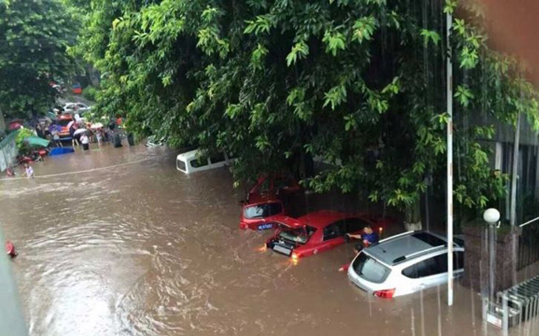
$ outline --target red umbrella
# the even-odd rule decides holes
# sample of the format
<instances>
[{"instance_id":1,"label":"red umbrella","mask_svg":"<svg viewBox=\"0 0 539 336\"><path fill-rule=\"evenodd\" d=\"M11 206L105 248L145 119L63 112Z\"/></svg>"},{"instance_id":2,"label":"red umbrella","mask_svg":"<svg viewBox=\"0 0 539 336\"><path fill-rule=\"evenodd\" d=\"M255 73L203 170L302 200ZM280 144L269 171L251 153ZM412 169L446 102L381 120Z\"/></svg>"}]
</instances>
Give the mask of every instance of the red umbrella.
<instances>
[{"instance_id":1,"label":"red umbrella","mask_svg":"<svg viewBox=\"0 0 539 336\"><path fill-rule=\"evenodd\" d=\"M17 121L13 121L11 122L10 122L9 126L9 130L11 131L16 130L22 127L22 122Z\"/></svg>"}]
</instances>

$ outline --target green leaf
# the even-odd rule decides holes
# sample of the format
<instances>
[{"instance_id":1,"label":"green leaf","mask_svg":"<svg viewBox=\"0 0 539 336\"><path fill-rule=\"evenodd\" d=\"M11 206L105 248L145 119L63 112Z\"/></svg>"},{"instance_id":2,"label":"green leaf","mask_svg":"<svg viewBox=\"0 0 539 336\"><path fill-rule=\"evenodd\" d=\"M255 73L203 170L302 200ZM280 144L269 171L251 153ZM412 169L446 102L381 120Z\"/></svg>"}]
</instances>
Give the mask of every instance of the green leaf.
<instances>
[{"instance_id":1,"label":"green leaf","mask_svg":"<svg viewBox=\"0 0 539 336\"><path fill-rule=\"evenodd\" d=\"M376 26L376 21L374 17L368 16L369 17L364 17L354 22L352 40L361 43L366 40L367 41L371 40L375 30ZM396 21L396 25L398 25L398 21Z\"/></svg>"},{"instance_id":2,"label":"green leaf","mask_svg":"<svg viewBox=\"0 0 539 336\"><path fill-rule=\"evenodd\" d=\"M468 107L470 103L470 100L474 98L474 96L470 89L465 85L458 85L457 88L456 92L454 96L460 104L464 107Z\"/></svg>"},{"instance_id":3,"label":"green leaf","mask_svg":"<svg viewBox=\"0 0 539 336\"><path fill-rule=\"evenodd\" d=\"M444 10L442 11L446 14L453 14L457 6L458 2L457 0L446 0L444 6Z\"/></svg>"},{"instance_id":4,"label":"green leaf","mask_svg":"<svg viewBox=\"0 0 539 336\"><path fill-rule=\"evenodd\" d=\"M291 52L287 55L286 59L287 63L287 66L290 66L296 63L298 59L302 59L306 58L309 53L309 49L308 45L304 42L300 41L293 46Z\"/></svg>"},{"instance_id":5,"label":"green leaf","mask_svg":"<svg viewBox=\"0 0 539 336\"><path fill-rule=\"evenodd\" d=\"M440 35L437 32L425 29L422 29L420 33L421 36L423 36L424 44L425 48L427 45L428 47L429 41L433 43L436 47L437 46L441 39Z\"/></svg>"},{"instance_id":6,"label":"green leaf","mask_svg":"<svg viewBox=\"0 0 539 336\"><path fill-rule=\"evenodd\" d=\"M326 52L330 52L333 56L336 56L339 50L345 50L345 39L343 34L339 32L334 32L326 31L322 40L326 45Z\"/></svg>"},{"instance_id":7,"label":"green leaf","mask_svg":"<svg viewBox=\"0 0 539 336\"><path fill-rule=\"evenodd\" d=\"M324 98L325 96L323 107L326 107L327 105L331 105L331 109L333 110L343 102L345 102L347 98L347 91L345 86L343 85L339 85L332 88L327 92L325 93Z\"/></svg>"}]
</instances>

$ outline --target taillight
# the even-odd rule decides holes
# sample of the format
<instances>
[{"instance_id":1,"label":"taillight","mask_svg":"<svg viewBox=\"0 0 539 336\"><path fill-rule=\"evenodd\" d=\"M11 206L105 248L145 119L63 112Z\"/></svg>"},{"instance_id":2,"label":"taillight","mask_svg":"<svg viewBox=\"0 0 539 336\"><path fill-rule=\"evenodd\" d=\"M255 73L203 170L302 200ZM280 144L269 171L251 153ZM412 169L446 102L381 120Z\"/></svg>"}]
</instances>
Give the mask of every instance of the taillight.
<instances>
[{"instance_id":1,"label":"taillight","mask_svg":"<svg viewBox=\"0 0 539 336\"><path fill-rule=\"evenodd\" d=\"M380 298L384 298L391 299L393 296L395 292L395 289L387 289L389 290L384 290L376 291L374 292L374 296L376 296Z\"/></svg>"}]
</instances>

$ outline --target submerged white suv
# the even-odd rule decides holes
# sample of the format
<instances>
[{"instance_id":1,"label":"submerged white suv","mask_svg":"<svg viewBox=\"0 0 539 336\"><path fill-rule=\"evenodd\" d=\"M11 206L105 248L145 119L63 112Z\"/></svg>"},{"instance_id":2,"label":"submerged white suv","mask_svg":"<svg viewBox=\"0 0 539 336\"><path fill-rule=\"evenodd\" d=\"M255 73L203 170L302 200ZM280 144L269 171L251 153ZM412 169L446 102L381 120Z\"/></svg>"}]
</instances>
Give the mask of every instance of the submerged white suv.
<instances>
[{"instance_id":1,"label":"submerged white suv","mask_svg":"<svg viewBox=\"0 0 539 336\"><path fill-rule=\"evenodd\" d=\"M389 298L410 294L431 287L437 286L447 282L448 261L447 256L447 240L442 236L423 231L408 232L385 239L376 244L362 250L354 259L348 269L348 277L351 282L360 288L378 297ZM453 268L455 277L462 275L464 266L464 243L462 239L455 237L454 244Z\"/></svg>"}]
</instances>

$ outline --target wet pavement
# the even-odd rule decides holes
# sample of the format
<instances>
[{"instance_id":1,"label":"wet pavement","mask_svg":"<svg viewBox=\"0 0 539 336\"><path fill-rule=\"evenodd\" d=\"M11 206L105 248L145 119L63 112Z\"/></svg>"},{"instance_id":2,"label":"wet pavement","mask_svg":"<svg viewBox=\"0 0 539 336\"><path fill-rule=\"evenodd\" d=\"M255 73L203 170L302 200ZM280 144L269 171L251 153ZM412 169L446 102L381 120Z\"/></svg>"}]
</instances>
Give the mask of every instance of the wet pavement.
<instances>
[{"instance_id":1,"label":"wet pavement","mask_svg":"<svg viewBox=\"0 0 539 336\"><path fill-rule=\"evenodd\" d=\"M12 263L30 335L74 336L113 335L329 335L498 335L497 329L483 328L479 295L457 285L454 308L446 308L446 287L435 288L416 295L390 300L377 299L354 287L337 269L353 257L352 246L342 246L326 253L303 259L295 266L285 257L260 250L268 233L238 230L242 191L232 188L232 176L224 169L187 176L175 170L173 153L158 148L148 149L143 146L117 149L106 147L98 149L52 158L34 165L37 178L33 180L23 179L0 180L0 225L6 237L16 243L20 254ZM328 208L339 208L342 202L331 196L323 205ZM304 211L311 211L311 204L307 199Z\"/></svg>"}]
</instances>

